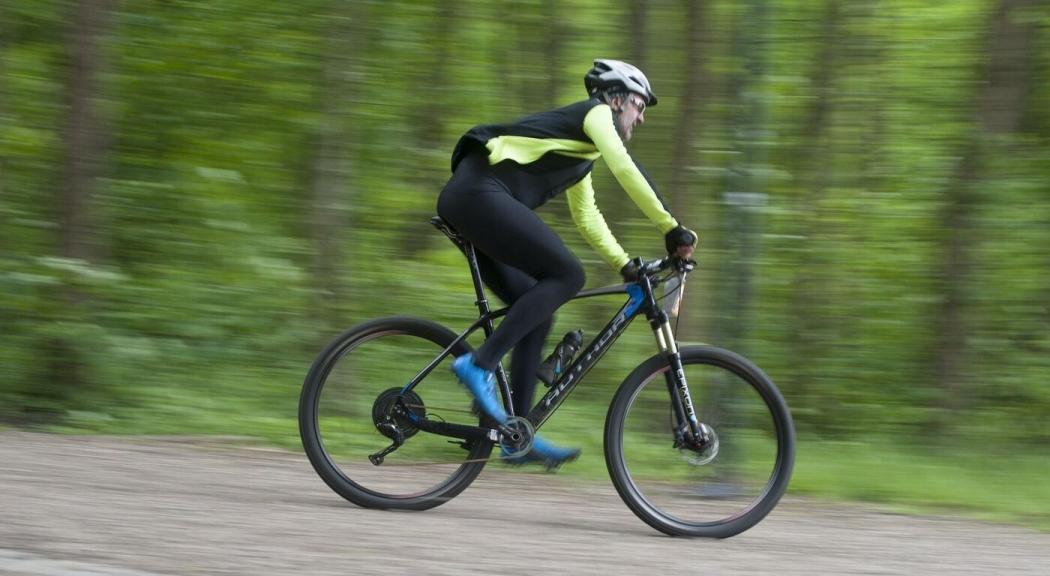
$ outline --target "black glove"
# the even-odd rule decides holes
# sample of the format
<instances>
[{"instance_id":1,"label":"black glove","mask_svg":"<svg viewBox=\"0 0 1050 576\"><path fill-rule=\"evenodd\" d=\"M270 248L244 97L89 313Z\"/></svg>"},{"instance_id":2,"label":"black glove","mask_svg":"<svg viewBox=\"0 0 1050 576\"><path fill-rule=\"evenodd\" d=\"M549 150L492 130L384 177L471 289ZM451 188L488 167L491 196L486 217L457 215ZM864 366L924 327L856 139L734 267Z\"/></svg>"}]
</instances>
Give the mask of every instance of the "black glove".
<instances>
[{"instance_id":1,"label":"black glove","mask_svg":"<svg viewBox=\"0 0 1050 576\"><path fill-rule=\"evenodd\" d=\"M638 280L641 267L641 262L640 258L635 258L631 260L620 269L620 273L625 282L634 282Z\"/></svg>"},{"instance_id":2,"label":"black glove","mask_svg":"<svg viewBox=\"0 0 1050 576\"><path fill-rule=\"evenodd\" d=\"M680 246L688 246L695 247L698 239L698 237L696 233L680 225L679 225L665 234L665 246L668 254L675 254Z\"/></svg>"}]
</instances>

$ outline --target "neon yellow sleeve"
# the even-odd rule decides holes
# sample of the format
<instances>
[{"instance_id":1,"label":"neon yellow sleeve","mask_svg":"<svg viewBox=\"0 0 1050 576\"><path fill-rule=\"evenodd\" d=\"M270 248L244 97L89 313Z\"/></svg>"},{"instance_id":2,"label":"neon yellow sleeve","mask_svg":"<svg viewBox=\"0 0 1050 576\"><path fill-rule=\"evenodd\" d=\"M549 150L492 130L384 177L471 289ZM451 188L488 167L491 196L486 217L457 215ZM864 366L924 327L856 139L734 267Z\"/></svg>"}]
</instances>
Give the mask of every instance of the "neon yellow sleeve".
<instances>
[{"instance_id":1,"label":"neon yellow sleeve","mask_svg":"<svg viewBox=\"0 0 1050 576\"><path fill-rule=\"evenodd\" d=\"M616 131L611 108L605 104L599 104L590 110L584 120L584 132L592 140L616 179L632 200L652 222L654 222L662 233L666 233L679 224L664 207L658 198L655 192L629 155L619 135Z\"/></svg>"},{"instance_id":2,"label":"neon yellow sleeve","mask_svg":"<svg viewBox=\"0 0 1050 576\"><path fill-rule=\"evenodd\" d=\"M573 220L585 239L601 256L605 260L618 271L629 261L629 256L617 241L609 229L603 216L595 204L594 193L590 173L566 191L568 203Z\"/></svg>"}]
</instances>

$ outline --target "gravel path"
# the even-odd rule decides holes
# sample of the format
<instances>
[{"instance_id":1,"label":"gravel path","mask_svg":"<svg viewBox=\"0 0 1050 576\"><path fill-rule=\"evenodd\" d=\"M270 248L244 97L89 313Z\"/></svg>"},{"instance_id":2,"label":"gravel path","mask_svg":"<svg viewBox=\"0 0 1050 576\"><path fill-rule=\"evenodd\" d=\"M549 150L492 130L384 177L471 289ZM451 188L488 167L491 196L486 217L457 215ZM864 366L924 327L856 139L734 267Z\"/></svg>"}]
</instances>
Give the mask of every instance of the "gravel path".
<instances>
[{"instance_id":1,"label":"gravel path","mask_svg":"<svg viewBox=\"0 0 1050 576\"><path fill-rule=\"evenodd\" d=\"M901 516L858 506L828 505L788 498L758 526L735 538L718 541L669 538L654 531L631 514L608 483L578 487L555 475L490 468L461 496L431 511L416 513L364 510L346 502L325 487L301 454L185 440L74 437L7 432L0 433L0 574L134 576L160 574L328 575L537 573L609 576L647 574L913 574L1050 575L1050 535L1024 529L946 518Z\"/></svg>"}]
</instances>

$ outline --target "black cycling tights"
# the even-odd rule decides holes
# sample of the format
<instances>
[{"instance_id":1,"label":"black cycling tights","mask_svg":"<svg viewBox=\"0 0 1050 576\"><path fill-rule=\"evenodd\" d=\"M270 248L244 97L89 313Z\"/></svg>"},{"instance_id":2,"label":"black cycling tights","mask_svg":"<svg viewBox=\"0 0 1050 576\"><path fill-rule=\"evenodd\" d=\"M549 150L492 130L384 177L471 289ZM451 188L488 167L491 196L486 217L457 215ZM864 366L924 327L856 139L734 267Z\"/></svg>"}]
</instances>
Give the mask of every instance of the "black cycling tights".
<instances>
[{"instance_id":1,"label":"black cycling tights","mask_svg":"<svg viewBox=\"0 0 1050 576\"><path fill-rule=\"evenodd\" d=\"M484 156L473 154L462 160L438 199L437 214L475 246L483 282L510 307L507 315L475 354L476 365L492 371L501 358L513 347L510 375L515 415L525 415L531 408L544 341L551 327L553 312L583 289L585 278L583 267L561 240L531 209L517 200L501 182L489 174Z\"/></svg>"}]
</instances>

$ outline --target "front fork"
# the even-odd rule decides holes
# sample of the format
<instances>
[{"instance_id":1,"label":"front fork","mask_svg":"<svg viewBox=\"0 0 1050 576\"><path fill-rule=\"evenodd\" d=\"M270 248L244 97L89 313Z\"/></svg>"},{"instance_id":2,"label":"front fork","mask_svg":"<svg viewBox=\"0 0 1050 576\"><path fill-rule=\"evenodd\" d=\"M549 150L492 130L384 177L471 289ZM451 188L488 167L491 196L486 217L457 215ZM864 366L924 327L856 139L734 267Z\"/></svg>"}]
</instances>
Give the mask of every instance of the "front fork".
<instances>
[{"instance_id":1,"label":"front fork","mask_svg":"<svg viewBox=\"0 0 1050 576\"><path fill-rule=\"evenodd\" d=\"M675 417L675 447L703 447L709 440L697 418L675 337L666 312L659 310L650 321L660 352L666 355L670 368L664 374L667 387Z\"/></svg>"}]
</instances>

